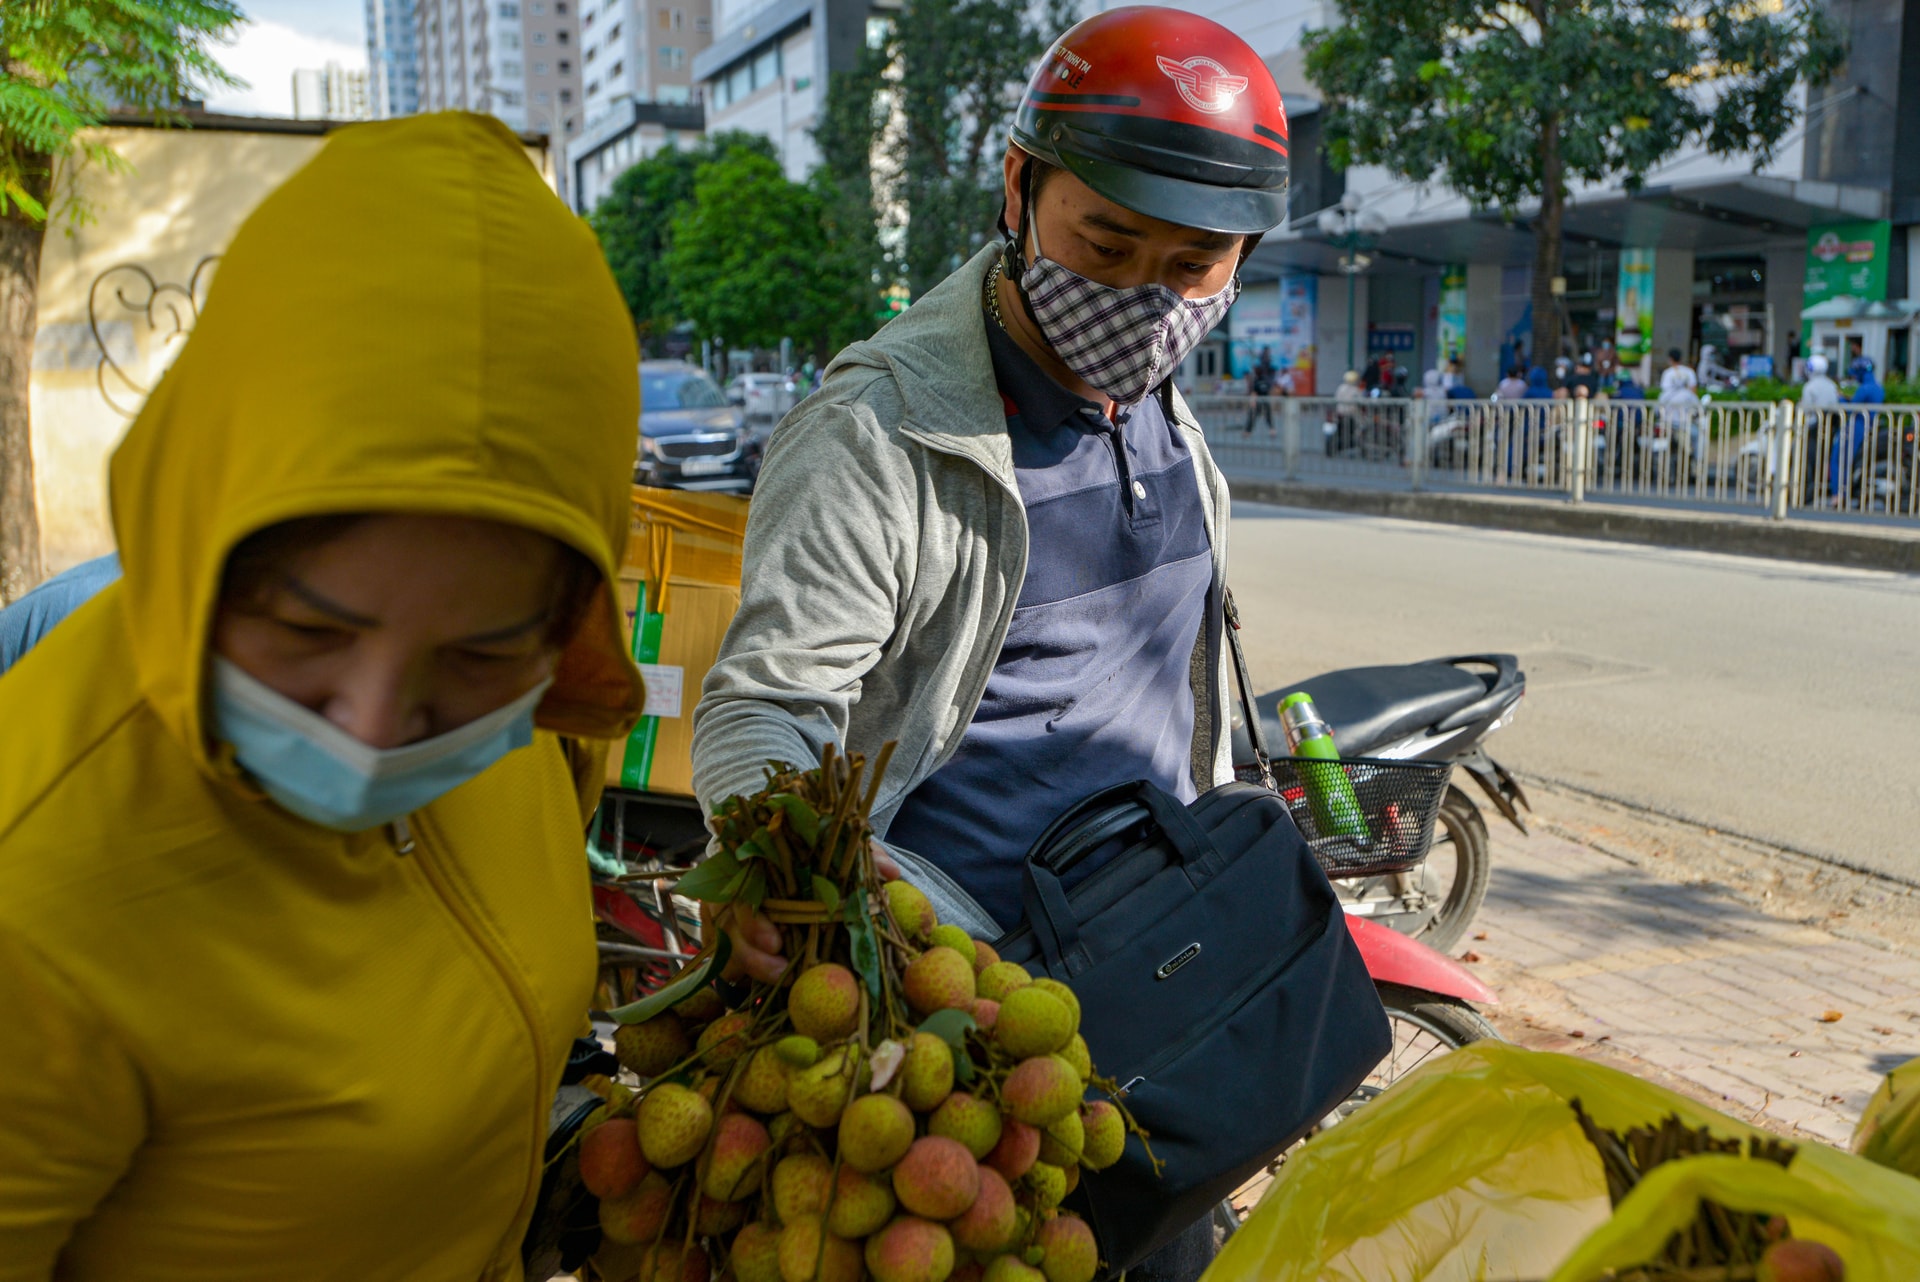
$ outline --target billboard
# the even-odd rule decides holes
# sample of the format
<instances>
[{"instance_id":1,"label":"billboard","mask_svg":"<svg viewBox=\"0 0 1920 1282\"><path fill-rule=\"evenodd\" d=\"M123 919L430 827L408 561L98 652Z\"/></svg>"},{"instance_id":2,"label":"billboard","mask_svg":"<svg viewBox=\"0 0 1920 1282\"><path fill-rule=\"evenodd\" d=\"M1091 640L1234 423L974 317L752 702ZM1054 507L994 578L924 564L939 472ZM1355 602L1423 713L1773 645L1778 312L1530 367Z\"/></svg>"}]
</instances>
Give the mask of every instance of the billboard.
<instances>
[{"instance_id":1,"label":"billboard","mask_svg":"<svg viewBox=\"0 0 1920 1282\"><path fill-rule=\"evenodd\" d=\"M1436 351L1438 368L1453 360L1466 360L1467 273L1465 265L1450 265L1442 268L1439 302Z\"/></svg>"},{"instance_id":2,"label":"billboard","mask_svg":"<svg viewBox=\"0 0 1920 1282\"><path fill-rule=\"evenodd\" d=\"M1655 252L1650 248L1625 248L1621 252L1617 297L1615 346L1622 366L1638 365L1651 351L1654 314Z\"/></svg>"},{"instance_id":3,"label":"billboard","mask_svg":"<svg viewBox=\"0 0 1920 1282\"><path fill-rule=\"evenodd\" d=\"M1864 301L1885 301L1887 290L1891 224L1884 219L1819 225L1809 228L1803 307L1810 307L1836 297L1848 297Z\"/></svg>"}]
</instances>

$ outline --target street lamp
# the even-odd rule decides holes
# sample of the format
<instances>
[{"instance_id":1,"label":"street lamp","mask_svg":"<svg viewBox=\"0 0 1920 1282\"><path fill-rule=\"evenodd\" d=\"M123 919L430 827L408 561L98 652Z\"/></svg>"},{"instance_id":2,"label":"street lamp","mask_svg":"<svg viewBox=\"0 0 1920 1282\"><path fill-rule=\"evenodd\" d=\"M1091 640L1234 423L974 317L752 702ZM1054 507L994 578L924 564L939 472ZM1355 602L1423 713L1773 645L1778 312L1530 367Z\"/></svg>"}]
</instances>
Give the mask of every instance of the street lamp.
<instances>
[{"instance_id":1,"label":"street lamp","mask_svg":"<svg viewBox=\"0 0 1920 1282\"><path fill-rule=\"evenodd\" d=\"M1371 257L1360 251L1372 247L1373 240L1387 230L1387 220L1376 209L1362 209L1358 193L1346 191L1336 206L1324 209L1318 214L1318 225L1322 234L1346 251L1339 260L1340 270L1347 276L1347 369L1356 369L1355 338L1355 278L1371 265Z\"/></svg>"}]
</instances>

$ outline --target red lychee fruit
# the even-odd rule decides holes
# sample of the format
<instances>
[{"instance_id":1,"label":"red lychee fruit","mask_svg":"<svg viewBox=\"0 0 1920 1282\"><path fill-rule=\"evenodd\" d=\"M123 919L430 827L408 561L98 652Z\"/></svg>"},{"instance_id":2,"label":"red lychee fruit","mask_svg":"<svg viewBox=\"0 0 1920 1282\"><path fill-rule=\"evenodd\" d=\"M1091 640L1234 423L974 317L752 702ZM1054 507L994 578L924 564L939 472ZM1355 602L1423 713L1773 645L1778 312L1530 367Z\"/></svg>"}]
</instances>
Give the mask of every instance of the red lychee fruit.
<instances>
[{"instance_id":1,"label":"red lychee fruit","mask_svg":"<svg viewBox=\"0 0 1920 1282\"><path fill-rule=\"evenodd\" d=\"M892 1217L896 1207L896 1199L890 1182L885 1174L866 1174L844 1164L839 1171L831 1206L827 1212L829 1230L837 1236L852 1240L864 1238L878 1230Z\"/></svg>"},{"instance_id":2,"label":"red lychee fruit","mask_svg":"<svg viewBox=\"0 0 1920 1282\"><path fill-rule=\"evenodd\" d=\"M977 939L973 941L975 950L974 963L977 975L988 966L996 963L1001 960L996 950L989 944Z\"/></svg>"},{"instance_id":3,"label":"red lychee fruit","mask_svg":"<svg viewBox=\"0 0 1920 1282\"><path fill-rule=\"evenodd\" d=\"M1080 1161L1089 1169L1097 1171L1106 1169L1118 1161L1123 1152L1126 1136L1124 1121L1118 1109L1107 1100L1098 1100L1084 1105L1081 1114L1084 1139Z\"/></svg>"},{"instance_id":4,"label":"red lychee fruit","mask_svg":"<svg viewBox=\"0 0 1920 1282\"><path fill-rule=\"evenodd\" d=\"M1057 1056L1045 1055L1024 1059L1010 1072L1002 1087L1002 1106L1016 1119L1041 1128L1076 1110L1081 1100L1083 1086L1077 1074L1065 1060Z\"/></svg>"},{"instance_id":5,"label":"red lychee fruit","mask_svg":"<svg viewBox=\"0 0 1920 1282\"><path fill-rule=\"evenodd\" d=\"M637 1024L619 1026L614 1035L616 1053L621 1065L644 1079L658 1076L688 1058L694 1050L693 1040L679 1016L669 1010Z\"/></svg>"},{"instance_id":6,"label":"red lychee fruit","mask_svg":"<svg viewBox=\"0 0 1920 1282\"><path fill-rule=\"evenodd\" d=\"M725 1068L747 1049L747 1036L752 1026L752 1017L743 1013L723 1015L703 1029L696 1044L705 1063L715 1068Z\"/></svg>"},{"instance_id":7,"label":"red lychee fruit","mask_svg":"<svg viewBox=\"0 0 1920 1282\"><path fill-rule=\"evenodd\" d=\"M986 1255L1005 1250L1012 1243L1017 1222L1017 1206L1010 1186L997 1170L982 1166L979 1170L979 1193L971 1207L951 1222L950 1229L956 1243L963 1248Z\"/></svg>"},{"instance_id":8,"label":"red lychee fruit","mask_svg":"<svg viewBox=\"0 0 1920 1282\"><path fill-rule=\"evenodd\" d=\"M794 1072L792 1065L771 1047L763 1047L754 1052L734 1083L732 1099L745 1108L761 1114L776 1114L786 1109L788 1087Z\"/></svg>"},{"instance_id":9,"label":"red lychee fruit","mask_svg":"<svg viewBox=\"0 0 1920 1282\"><path fill-rule=\"evenodd\" d=\"M832 1178L832 1163L817 1153L796 1153L783 1158L774 1167L771 1179L772 1195L775 1212L782 1223L790 1223L809 1215L825 1214Z\"/></svg>"},{"instance_id":10,"label":"red lychee fruit","mask_svg":"<svg viewBox=\"0 0 1920 1282\"><path fill-rule=\"evenodd\" d=\"M835 963L822 963L803 972L794 983L788 998L788 1013L796 1033L822 1043L836 1042L848 1037L857 1026L859 1005L859 982L848 968Z\"/></svg>"},{"instance_id":11,"label":"red lychee fruit","mask_svg":"<svg viewBox=\"0 0 1920 1282\"><path fill-rule=\"evenodd\" d=\"M651 1168L641 1151L637 1129L633 1119L627 1116L600 1123L581 1137L578 1151L582 1183L594 1196L602 1199L619 1198L632 1191Z\"/></svg>"},{"instance_id":12,"label":"red lychee fruit","mask_svg":"<svg viewBox=\"0 0 1920 1282\"><path fill-rule=\"evenodd\" d=\"M1017 1181L1028 1172L1037 1160L1042 1136L1039 1128L1010 1118L1005 1120L1000 1138L984 1161L1010 1182Z\"/></svg>"},{"instance_id":13,"label":"red lychee fruit","mask_svg":"<svg viewBox=\"0 0 1920 1282\"><path fill-rule=\"evenodd\" d=\"M970 1009L976 1024L983 1032L991 1034L996 1026L1000 1007L998 1002L982 997L976 997Z\"/></svg>"},{"instance_id":14,"label":"red lychee fruit","mask_svg":"<svg viewBox=\"0 0 1920 1282\"><path fill-rule=\"evenodd\" d=\"M866 1241L864 1256L867 1268L877 1282L945 1282L954 1267L954 1243L944 1226L921 1219L903 1217L894 1220Z\"/></svg>"},{"instance_id":15,"label":"red lychee fruit","mask_svg":"<svg viewBox=\"0 0 1920 1282\"><path fill-rule=\"evenodd\" d=\"M630 1193L618 1198L602 1199L599 1205L599 1220L604 1237L616 1243L631 1244L653 1241L663 1231L672 1203L672 1188L660 1172L649 1172Z\"/></svg>"},{"instance_id":16,"label":"red lychee fruit","mask_svg":"<svg viewBox=\"0 0 1920 1282\"><path fill-rule=\"evenodd\" d=\"M984 1159L1000 1143L1003 1129L1003 1117L992 1103L965 1092L955 1092L947 1097L930 1117L928 1127L930 1134L954 1139L963 1144L976 1159Z\"/></svg>"},{"instance_id":17,"label":"red lychee fruit","mask_svg":"<svg viewBox=\"0 0 1920 1282\"><path fill-rule=\"evenodd\" d=\"M779 1266L780 1227L762 1222L754 1222L743 1226L730 1244L726 1272L737 1282L783 1282Z\"/></svg>"},{"instance_id":18,"label":"red lychee fruit","mask_svg":"<svg viewBox=\"0 0 1920 1282\"><path fill-rule=\"evenodd\" d=\"M720 1236L745 1224L749 1207L744 1199L737 1201L719 1201L702 1194L698 1201L694 1216L694 1226L697 1234L708 1237Z\"/></svg>"},{"instance_id":19,"label":"red lychee fruit","mask_svg":"<svg viewBox=\"0 0 1920 1282\"><path fill-rule=\"evenodd\" d=\"M974 975L971 967L962 956L951 948L933 947L910 962L903 975L903 988L909 1004L915 1012L923 1017L939 1010L951 1008L969 1009L976 996Z\"/></svg>"},{"instance_id":20,"label":"red lychee fruit","mask_svg":"<svg viewBox=\"0 0 1920 1282\"><path fill-rule=\"evenodd\" d=\"M1098 1265L1098 1250L1092 1231L1083 1221L1074 1216L1063 1214L1043 1222L1037 1231L1035 1240L1044 1253L1040 1266L1048 1282L1091 1282Z\"/></svg>"},{"instance_id":21,"label":"red lychee fruit","mask_svg":"<svg viewBox=\"0 0 1920 1282\"><path fill-rule=\"evenodd\" d=\"M700 1181L702 1192L718 1201L738 1201L758 1191L771 1138L763 1125L743 1112L721 1117L701 1162Z\"/></svg>"},{"instance_id":22,"label":"red lychee fruit","mask_svg":"<svg viewBox=\"0 0 1920 1282\"><path fill-rule=\"evenodd\" d=\"M964 1214L974 1203L980 1191L979 1166L965 1146L955 1140L939 1136L927 1136L914 1141L893 1171L893 1186L900 1203L915 1214L933 1220L949 1220Z\"/></svg>"},{"instance_id":23,"label":"red lychee fruit","mask_svg":"<svg viewBox=\"0 0 1920 1282\"><path fill-rule=\"evenodd\" d=\"M860 1245L828 1233L820 1216L807 1216L787 1225L781 1232L778 1257L783 1282L860 1282L863 1263Z\"/></svg>"}]
</instances>

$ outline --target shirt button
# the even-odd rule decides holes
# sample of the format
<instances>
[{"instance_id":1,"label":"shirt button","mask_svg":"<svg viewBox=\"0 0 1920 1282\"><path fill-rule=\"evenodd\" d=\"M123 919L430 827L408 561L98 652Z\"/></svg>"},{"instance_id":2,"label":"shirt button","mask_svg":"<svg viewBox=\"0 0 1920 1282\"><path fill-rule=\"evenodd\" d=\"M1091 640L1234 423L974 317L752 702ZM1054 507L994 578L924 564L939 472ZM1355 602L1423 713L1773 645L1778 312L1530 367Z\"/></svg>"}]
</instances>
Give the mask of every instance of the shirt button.
<instances>
[{"instance_id":1,"label":"shirt button","mask_svg":"<svg viewBox=\"0 0 1920 1282\"><path fill-rule=\"evenodd\" d=\"M1146 487L1136 479L1132 484L1132 489L1136 498L1144 499L1146 496Z\"/></svg>"}]
</instances>

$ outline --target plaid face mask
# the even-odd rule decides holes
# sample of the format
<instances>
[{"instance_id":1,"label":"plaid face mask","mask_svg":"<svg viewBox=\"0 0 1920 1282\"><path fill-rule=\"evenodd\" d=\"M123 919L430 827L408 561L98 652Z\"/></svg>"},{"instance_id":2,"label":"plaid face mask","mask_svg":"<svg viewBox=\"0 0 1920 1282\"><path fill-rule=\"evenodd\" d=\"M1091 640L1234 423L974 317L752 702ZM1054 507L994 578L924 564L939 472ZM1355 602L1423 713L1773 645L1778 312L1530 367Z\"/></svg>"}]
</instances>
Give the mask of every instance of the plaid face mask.
<instances>
[{"instance_id":1,"label":"plaid face mask","mask_svg":"<svg viewBox=\"0 0 1920 1282\"><path fill-rule=\"evenodd\" d=\"M1158 282L1120 290L1089 280L1045 256L1033 228L1035 258L1017 278L1035 323L1060 359L1091 386L1120 405L1136 405L1171 374L1200 341L1223 319L1240 292L1238 275L1217 295L1188 300Z\"/></svg>"}]
</instances>

